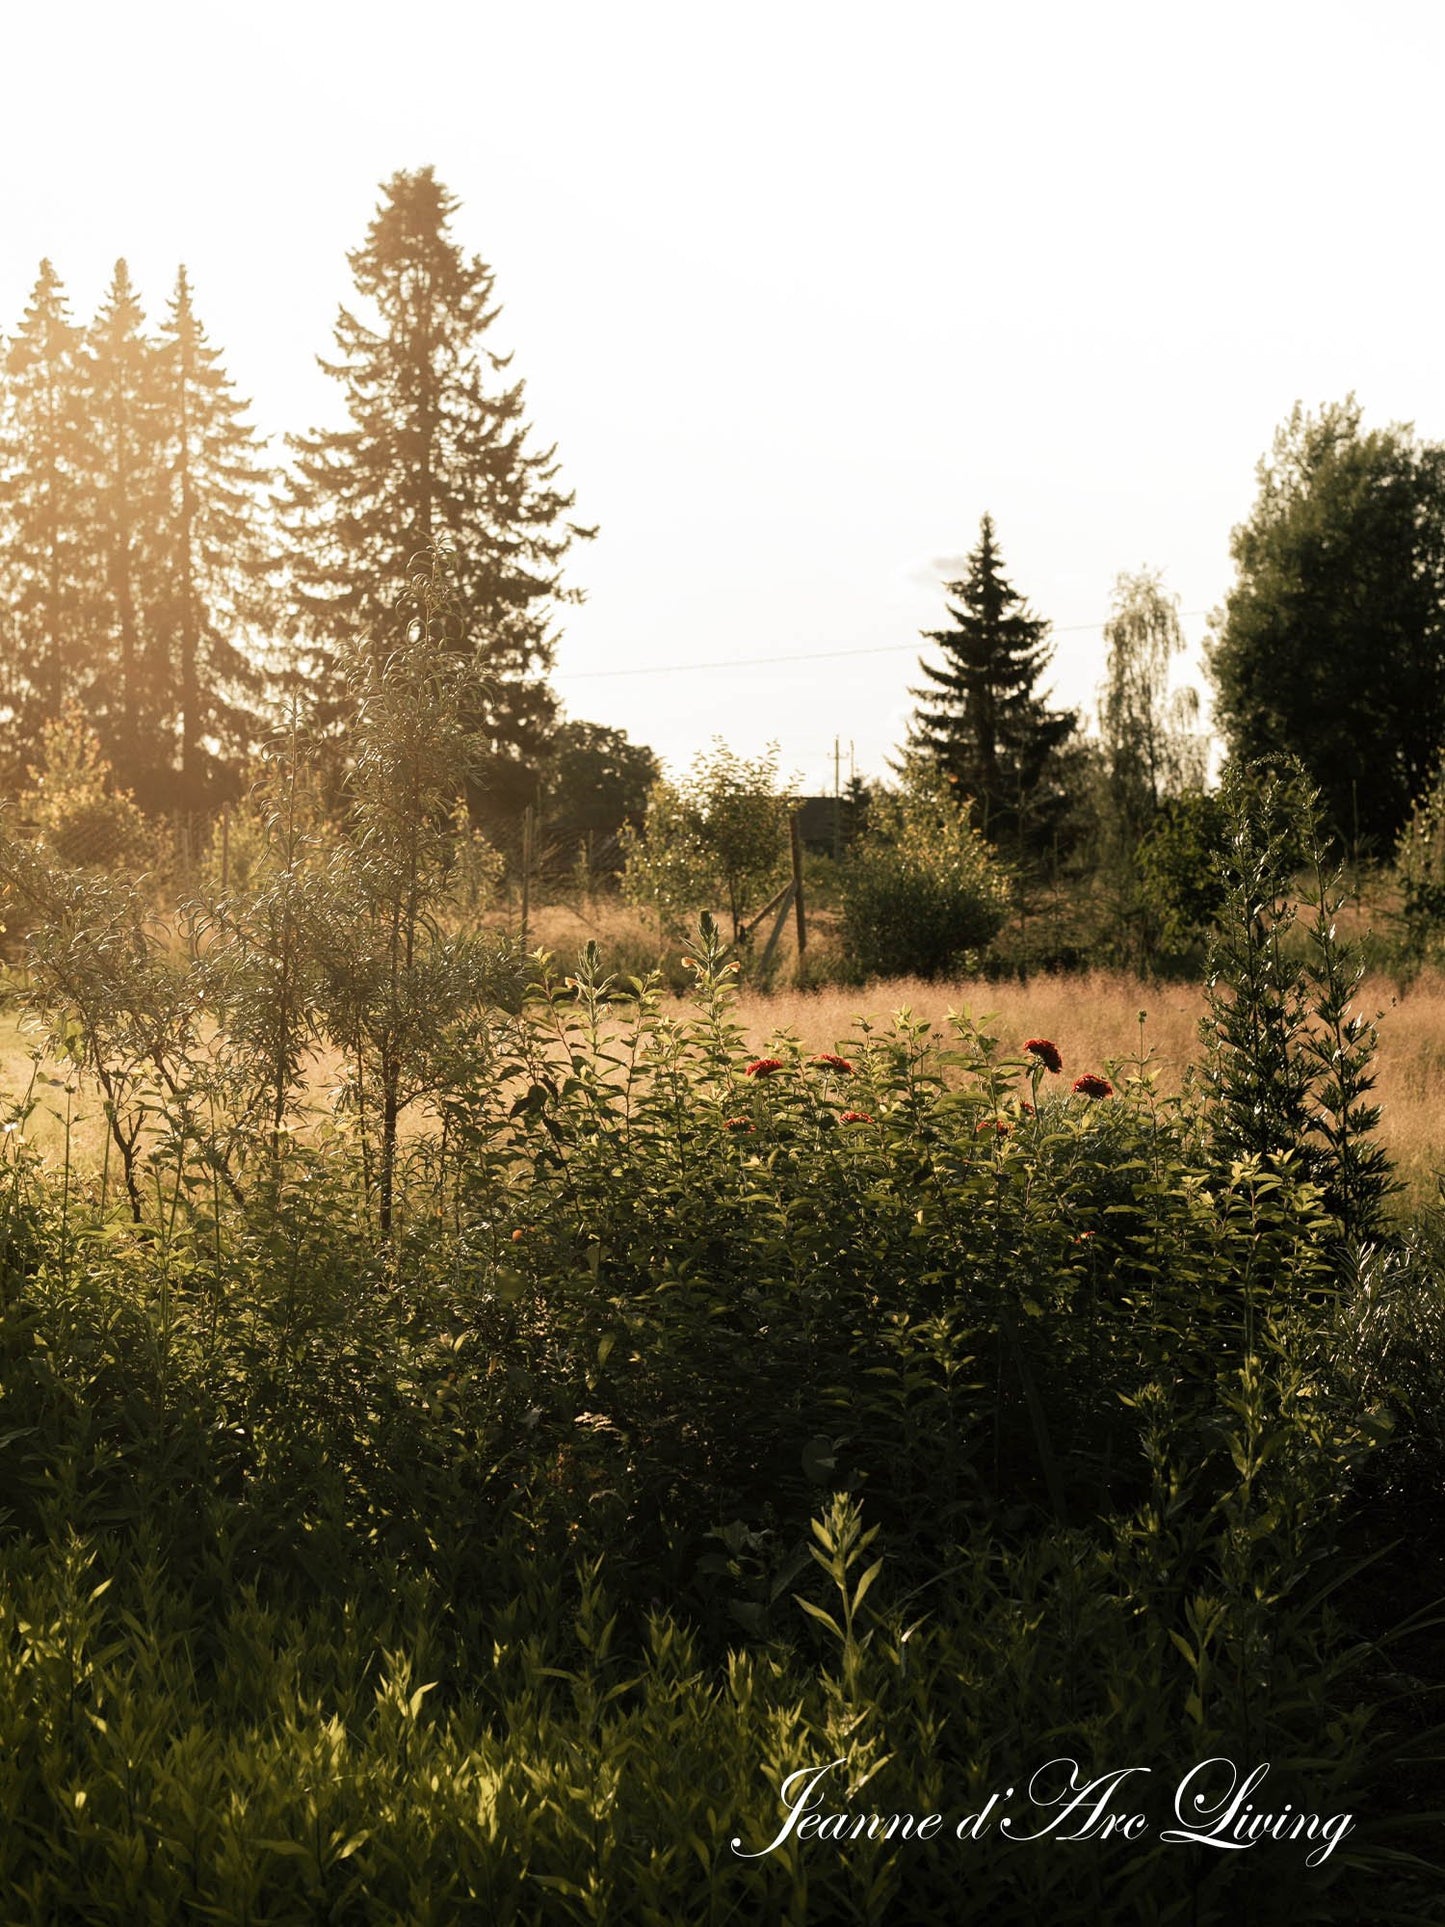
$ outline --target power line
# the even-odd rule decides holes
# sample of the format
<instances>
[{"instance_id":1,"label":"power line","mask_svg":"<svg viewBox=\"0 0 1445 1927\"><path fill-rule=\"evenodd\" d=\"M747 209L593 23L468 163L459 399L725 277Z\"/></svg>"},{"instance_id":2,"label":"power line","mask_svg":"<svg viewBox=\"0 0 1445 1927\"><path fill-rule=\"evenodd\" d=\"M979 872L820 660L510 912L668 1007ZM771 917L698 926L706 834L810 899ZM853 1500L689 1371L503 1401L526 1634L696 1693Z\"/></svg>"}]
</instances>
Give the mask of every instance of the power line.
<instances>
[{"instance_id":1,"label":"power line","mask_svg":"<svg viewBox=\"0 0 1445 1927\"><path fill-rule=\"evenodd\" d=\"M761 656L752 658L717 660L709 662L675 662L619 669L566 671L554 672L554 681L583 680L739 669L777 664L809 663L894 653L920 654L916 644L893 644L850 649ZM1101 631L1105 625L1102 621L1082 624L1054 626L1050 630L1053 635ZM1180 612L1183 619L1208 614L1205 610Z\"/></svg>"}]
</instances>

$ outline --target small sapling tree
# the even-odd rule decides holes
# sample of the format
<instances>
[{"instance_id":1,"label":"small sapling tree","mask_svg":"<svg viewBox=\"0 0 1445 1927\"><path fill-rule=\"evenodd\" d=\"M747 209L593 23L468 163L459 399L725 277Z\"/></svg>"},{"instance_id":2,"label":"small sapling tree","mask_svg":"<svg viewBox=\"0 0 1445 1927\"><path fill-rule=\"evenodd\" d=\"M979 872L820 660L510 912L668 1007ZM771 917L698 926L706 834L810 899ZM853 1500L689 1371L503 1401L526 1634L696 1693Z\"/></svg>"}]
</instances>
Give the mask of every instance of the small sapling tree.
<instances>
[{"instance_id":1,"label":"small sapling tree","mask_svg":"<svg viewBox=\"0 0 1445 1927\"><path fill-rule=\"evenodd\" d=\"M679 928L700 910L726 908L734 945L743 941L749 917L785 875L788 858L788 823L794 799L780 786L776 745L754 761L739 757L717 738L711 750L698 754L688 775L679 781L658 781L650 793L645 826L640 835L625 829L624 892L632 902L653 906L663 927Z\"/></svg>"},{"instance_id":2,"label":"small sapling tree","mask_svg":"<svg viewBox=\"0 0 1445 1927\"><path fill-rule=\"evenodd\" d=\"M1395 1188L1384 1151L1372 1135L1381 1113L1370 1101L1376 1034L1374 1024L1353 1011L1364 968L1338 937L1336 918L1345 898L1323 854L1325 831L1320 799L1297 762L1289 761L1282 773L1259 765L1231 766L1222 787L1225 894L1208 963L1205 1083L1212 1097L1212 1134L1216 1155L1227 1161L1253 1156L1267 1173L1292 1165L1296 1174L1316 1183L1346 1242L1376 1233L1385 1197ZM1294 935L1301 877L1314 914L1307 931L1303 958Z\"/></svg>"},{"instance_id":3,"label":"small sapling tree","mask_svg":"<svg viewBox=\"0 0 1445 1927\"><path fill-rule=\"evenodd\" d=\"M374 1193L380 1231L388 1237L394 1219L399 1122L405 1107L441 1088L458 1027L481 1018L489 1000L491 953L478 936L448 932L442 920L455 834L454 821L475 752L467 717L478 713L475 660L464 653L462 615L449 554L436 546L414 560L385 651L370 642L353 644L349 658L354 715L346 833L332 851L309 895L308 942L318 966L318 1006L322 1028L349 1058L367 1183Z\"/></svg>"}]
</instances>

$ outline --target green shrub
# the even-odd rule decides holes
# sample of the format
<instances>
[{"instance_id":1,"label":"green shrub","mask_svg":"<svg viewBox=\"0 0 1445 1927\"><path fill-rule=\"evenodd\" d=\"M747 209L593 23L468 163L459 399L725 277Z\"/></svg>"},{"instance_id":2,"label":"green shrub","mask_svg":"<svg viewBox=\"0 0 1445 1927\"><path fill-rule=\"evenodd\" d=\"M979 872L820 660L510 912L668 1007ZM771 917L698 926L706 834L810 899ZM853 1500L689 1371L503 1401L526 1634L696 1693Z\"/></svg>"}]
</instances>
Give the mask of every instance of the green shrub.
<instances>
[{"instance_id":1,"label":"green shrub","mask_svg":"<svg viewBox=\"0 0 1445 1927\"><path fill-rule=\"evenodd\" d=\"M43 768L31 772L33 787L20 798L21 816L32 826L39 841L63 864L76 868L127 869L146 856L149 838L147 822L128 793L116 789L98 737L74 703L42 730Z\"/></svg>"},{"instance_id":2,"label":"green shrub","mask_svg":"<svg viewBox=\"0 0 1445 1927\"><path fill-rule=\"evenodd\" d=\"M868 830L854 845L841 869L842 939L859 977L914 975L933 978L965 969L989 943L1005 922L1009 898L1007 877L946 786L915 771L902 795L880 795L874 801Z\"/></svg>"},{"instance_id":3,"label":"green shrub","mask_svg":"<svg viewBox=\"0 0 1445 1927\"><path fill-rule=\"evenodd\" d=\"M779 783L776 746L752 762L741 758L716 739L711 750L698 754L688 775L677 781L658 779L649 792L645 824L641 832L625 824L620 839L625 855L622 891L629 902L653 908L664 931L675 931L702 911L727 915L733 943L744 941L749 919L785 876L788 862L788 822L794 803Z\"/></svg>"}]
</instances>

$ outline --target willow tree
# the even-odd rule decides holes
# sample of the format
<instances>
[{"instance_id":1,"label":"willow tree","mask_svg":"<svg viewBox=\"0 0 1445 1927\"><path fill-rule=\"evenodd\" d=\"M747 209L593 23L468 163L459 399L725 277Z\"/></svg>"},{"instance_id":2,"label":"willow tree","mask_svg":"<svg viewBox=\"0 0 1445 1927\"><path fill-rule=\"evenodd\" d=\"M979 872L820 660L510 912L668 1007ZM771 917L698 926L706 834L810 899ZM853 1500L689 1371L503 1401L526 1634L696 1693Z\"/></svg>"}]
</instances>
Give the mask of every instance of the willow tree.
<instances>
[{"instance_id":1,"label":"willow tree","mask_svg":"<svg viewBox=\"0 0 1445 1927\"><path fill-rule=\"evenodd\" d=\"M1105 767L1106 817L1112 840L1128 855L1151 826L1163 802L1182 791L1202 787L1205 774L1197 692L1190 688L1170 692L1173 665L1186 648L1175 597L1168 594L1157 571L1117 577L1110 616L1104 627L1107 675L1099 696L1099 728Z\"/></svg>"}]
</instances>

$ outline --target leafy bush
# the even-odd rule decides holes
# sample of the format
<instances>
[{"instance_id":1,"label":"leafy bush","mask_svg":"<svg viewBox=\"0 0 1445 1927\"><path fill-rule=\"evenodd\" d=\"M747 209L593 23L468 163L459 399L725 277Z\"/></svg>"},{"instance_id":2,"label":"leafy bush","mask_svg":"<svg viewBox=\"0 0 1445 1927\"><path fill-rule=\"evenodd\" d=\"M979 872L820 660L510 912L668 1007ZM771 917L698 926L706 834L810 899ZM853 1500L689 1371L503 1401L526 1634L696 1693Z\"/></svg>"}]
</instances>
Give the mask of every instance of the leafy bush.
<instances>
[{"instance_id":1,"label":"leafy bush","mask_svg":"<svg viewBox=\"0 0 1445 1927\"><path fill-rule=\"evenodd\" d=\"M1416 967L1439 956L1445 924L1445 767L1441 767L1429 789L1414 804L1395 850L1394 871L1400 888L1406 962Z\"/></svg>"},{"instance_id":2,"label":"leafy bush","mask_svg":"<svg viewBox=\"0 0 1445 1927\"><path fill-rule=\"evenodd\" d=\"M756 760L741 759L718 739L711 750L698 755L688 775L679 781L658 780L650 790L644 828L640 834L627 824L622 834L625 857L623 889L628 901L653 907L664 929L674 929L703 910L727 912L734 944L742 941L749 916L782 879L788 863L788 823L793 803L779 783L776 748Z\"/></svg>"},{"instance_id":3,"label":"leafy bush","mask_svg":"<svg viewBox=\"0 0 1445 1927\"><path fill-rule=\"evenodd\" d=\"M1227 892L1224 863L1226 827L1224 805L1217 792L1191 790L1165 800L1136 853L1142 904L1160 961L1173 966L1200 959Z\"/></svg>"},{"instance_id":4,"label":"leafy bush","mask_svg":"<svg viewBox=\"0 0 1445 1927\"><path fill-rule=\"evenodd\" d=\"M1003 925L1008 909L1008 880L944 783L915 770L902 794L880 794L873 802L868 831L854 844L843 867L841 884L843 940L859 976L911 976L936 977L958 971L984 949Z\"/></svg>"},{"instance_id":5,"label":"leafy bush","mask_svg":"<svg viewBox=\"0 0 1445 1927\"><path fill-rule=\"evenodd\" d=\"M149 840L148 824L128 793L116 789L98 738L78 705L71 703L58 718L42 727L43 768L31 772L32 788L20 798L20 814L55 858L69 866L122 869L132 866L146 854Z\"/></svg>"}]
</instances>

